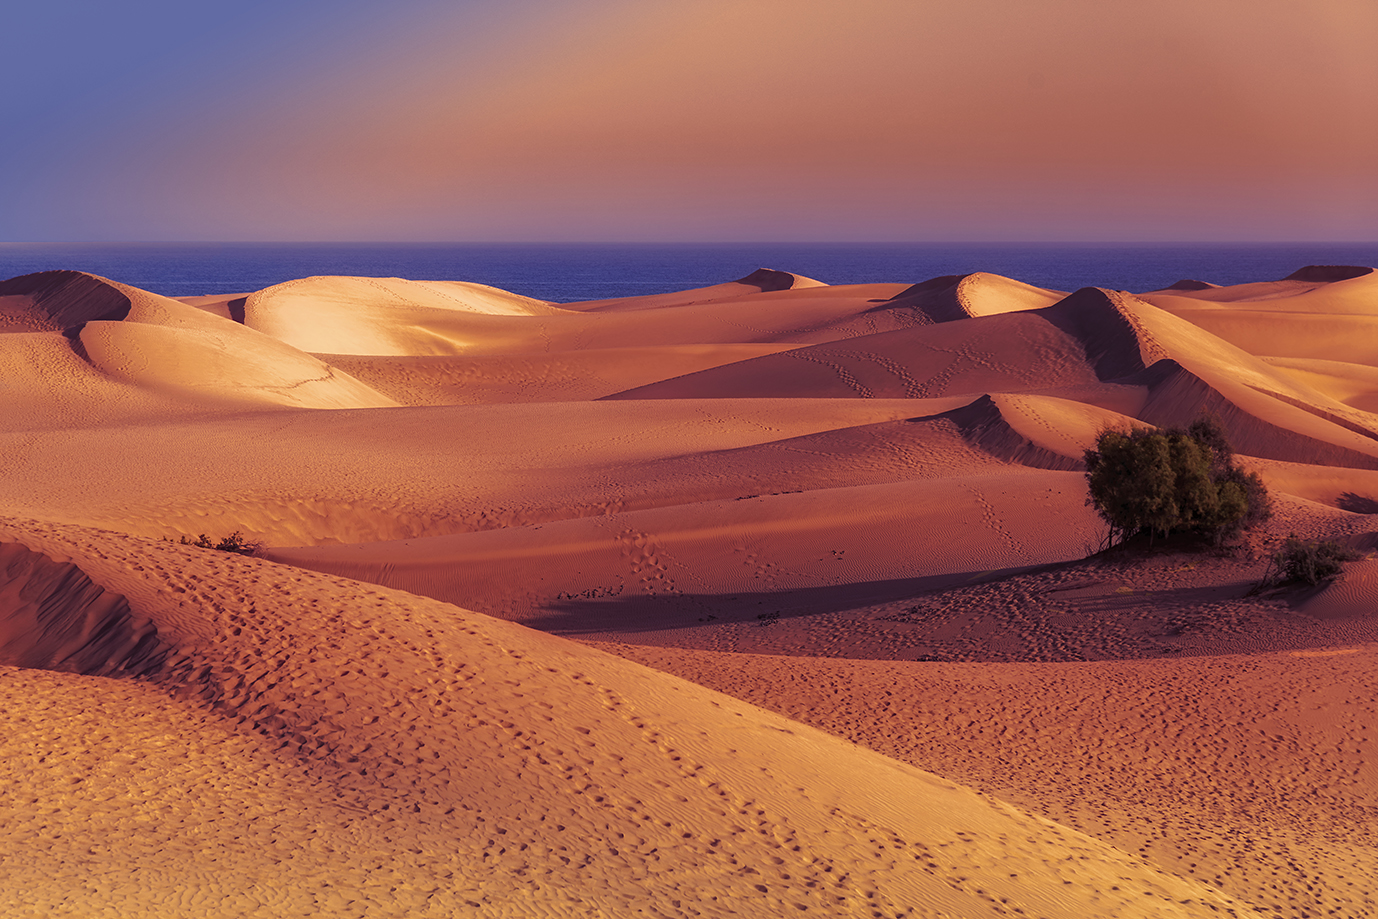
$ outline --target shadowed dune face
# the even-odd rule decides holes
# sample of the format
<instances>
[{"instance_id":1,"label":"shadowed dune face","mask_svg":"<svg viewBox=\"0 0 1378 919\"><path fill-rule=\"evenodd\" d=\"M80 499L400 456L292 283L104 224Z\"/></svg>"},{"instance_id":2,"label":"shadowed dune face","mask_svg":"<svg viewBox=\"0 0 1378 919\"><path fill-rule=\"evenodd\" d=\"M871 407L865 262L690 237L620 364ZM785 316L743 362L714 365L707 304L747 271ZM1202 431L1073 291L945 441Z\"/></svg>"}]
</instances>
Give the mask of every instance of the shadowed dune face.
<instances>
[{"instance_id":1,"label":"shadowed dune face","mask_svg":"<svg viewBox=\"0 0 1378 919\"><path fill-rule=\"evenodd\" d=\"M1287 534L1378 546L1378 363L1368 325L1378 320L1378 275L1367 269L1309 266L1284 279L1223 287L1192 280L1140 295L1092 287L1065 294L985 273L836 287L773 268L700 290L556 305L465 282L326 277L182 302L80 272L49 272L0 283L0 775L2 914L536 916L1356 916L1378 914L1378 775L1362 754L1378 723L1365 663L1378 643L1378 571L1365 559L1319 589L1253 590ZM1275 518L1226 552L1098 555L1106 529L1088 503L1082 457L1105 428L1184 425L1209 410L1274 494ZM267 544L258 559L178 544L175 538L238 532Z\"/></svg>"},{"instance_id":2,"label":"shadowed dune face","mask_svg":"<svg viewBox=\"0 0 1378 919\"><path fill-rule=\"evenodd\" d=\"M126 599L95 584L80 568L69 562L59 562L14 543L0 543L0 664L92 675L147 675L159 671L167 652L152 624L133 614Z\"/></svg>"},{"instance_id":3,"label":"shadowed dune face","mask_svg":"<svg viewBox=\"0 0 1378 919\"><path fill-rule=\"evenodd\" d=\"M1192 279L1182 279L1162 289L1163 291L1190 291L1209 290L1220 286L1208 282Z\"/></svg>"},{"instance_id":4,"label":"shadowed dune face","mask_svg":"<svg viewBox=\"0 0 1378 919\"><path fill-rule=\"evenodd\" d=\"M0 283L0 332L24 332L63 331L93 320L120 321L129 314L131 303L129 297L113 286L92 275L71 271L51 271L17 277Z\"/></svg>"},{"instance_id":5,"label":"shadowed dune face","mask_svg":"<svg viewBox=\"0 0 1378 919\"><path fill-rule=\"evenodd\" d=\"M761 268L740 279L735 283L757 287L762 292L798 289L802 288L824 286L823 282L786 272L773 269Z\"/></svg>"},{"instance_id":6,"label":"shadowed dune face","mask_svg":"<svg viewBox=\"0 0 1378 919\"><path fill-rule=\"evenodd\" d=\"M1312 265L1301 268L1289 275L1283 280L1293 280L1324 283L1347 280L1366 276L1374 273L1375 269L1368 267L1332 265Z\"/></svg>"}]
</instances>

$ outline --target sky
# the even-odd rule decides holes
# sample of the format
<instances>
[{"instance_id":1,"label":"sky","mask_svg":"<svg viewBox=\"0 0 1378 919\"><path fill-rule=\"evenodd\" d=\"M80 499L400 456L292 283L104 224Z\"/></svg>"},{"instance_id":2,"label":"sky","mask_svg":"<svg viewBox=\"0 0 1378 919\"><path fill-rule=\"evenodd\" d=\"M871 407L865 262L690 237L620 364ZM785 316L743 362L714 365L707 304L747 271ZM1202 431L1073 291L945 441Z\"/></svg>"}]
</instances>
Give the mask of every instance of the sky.
<instances>
[{"instance_id":1,"label":"sky","mask_svg":"<svg viewBox=\"0 0 1378 919\"><path fill-rule=\"evenodd\" d=\"M1095 0L538 0L208 0L21 0L4 11L0 85L0 241L732 242L737 241L1375 241L1378 228L1378 4L1370 0L1164 0L1130 4Z\"/></svg>"}]
</instances>

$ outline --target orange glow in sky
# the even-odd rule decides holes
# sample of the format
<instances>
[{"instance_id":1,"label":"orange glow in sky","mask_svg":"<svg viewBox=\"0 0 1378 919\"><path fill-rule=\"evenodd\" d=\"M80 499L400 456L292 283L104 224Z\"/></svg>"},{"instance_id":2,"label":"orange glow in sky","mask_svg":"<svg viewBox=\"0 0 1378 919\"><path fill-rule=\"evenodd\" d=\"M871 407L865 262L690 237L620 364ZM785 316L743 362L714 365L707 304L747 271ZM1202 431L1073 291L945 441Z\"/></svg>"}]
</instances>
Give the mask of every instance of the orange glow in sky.
<instances>
[{"instance_id":1,"label":"orange glow in sky","mask_svg":"<svg viewBox=\"0 0 1378 919\"><path fill-rule=\"evenodd\" d=\"M123 126L97 150L69 161L85 209L76 223L141 238L482 240L985 239L1372 239L1378 236L1378 8L1369 0L1164 0L1150 4L989 0L684 0L672 3L602 0L578 5L530 3L477 29L437 8L369 43L309 50L310 64L278 82L270 67L205 109L183 98Z\"/></svg>"}]
</instances>

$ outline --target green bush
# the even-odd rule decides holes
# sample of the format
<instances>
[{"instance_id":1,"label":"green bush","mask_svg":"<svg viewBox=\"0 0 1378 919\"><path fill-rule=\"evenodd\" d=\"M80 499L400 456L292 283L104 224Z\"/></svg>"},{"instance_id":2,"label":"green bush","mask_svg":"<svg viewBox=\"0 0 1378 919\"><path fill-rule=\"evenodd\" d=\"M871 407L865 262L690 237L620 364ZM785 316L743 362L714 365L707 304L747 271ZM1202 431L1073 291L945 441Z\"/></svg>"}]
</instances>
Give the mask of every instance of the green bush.
<instances>
[{"instance_id":1,"label":"green bush","mask_svg":"<svg viewBox=\"0 0 1378 919\"><path fill-rule=\"evenodd\" d=\"M1272 560L1283 576L1283 580L1304 582L1314 586L1342 571L1342 562L1356 560L1362 557L1360 553L1332 540L1317 541L1300 539L1290 535L1281 549L1273 555Z\"/></svg>"},{"instance_id":2,"label":"green bush","mask_svg":"<svg viewBox=\"0 0 1378 919\"><path fill-rule=\"evenodd\" d=\"M1106 430L1099 434L1094 448L1085 452L1090 503L1111 528L1111 541L1122 541L1142 531L1162 537L1174 532L1191 531L1210 536L1217 544L1271 517L1271 503L1261 479L1235 465L1233 451L1218 421L1208 417L1195 421L1188 430L1133 428L1128 431Z\"/></svg>"}]
</instances>

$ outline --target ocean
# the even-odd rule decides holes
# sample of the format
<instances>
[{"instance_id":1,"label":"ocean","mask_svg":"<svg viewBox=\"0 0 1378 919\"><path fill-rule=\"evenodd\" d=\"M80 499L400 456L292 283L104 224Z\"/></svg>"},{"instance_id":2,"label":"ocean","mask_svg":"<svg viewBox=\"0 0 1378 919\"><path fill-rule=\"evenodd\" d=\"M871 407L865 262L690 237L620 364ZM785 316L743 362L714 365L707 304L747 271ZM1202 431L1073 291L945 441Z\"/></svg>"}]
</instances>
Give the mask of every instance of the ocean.
<instances>
[{"instance_id":1,"label":"ocean","mask_svg":"<svg viewBox=\"0 0 1378 919\"><path fill-rule=\"evenodd\" d=\"M540 299L562 302L650 294L703 286L737 279L760 267L791 271L833 284L880 282L912 283L943 275L987 271L1058 291L1097 286L1139 292L1161 288L1185 278L1228 284L1281 278L1306 264L1378 265L1378 243L1191 245L1013 244L446 244L105 244L0 243L0 279L53 268L83 270L168 296L250 292L288 280L316 275L348 275L479 282Z\"/></svg>"}]
</instances>

